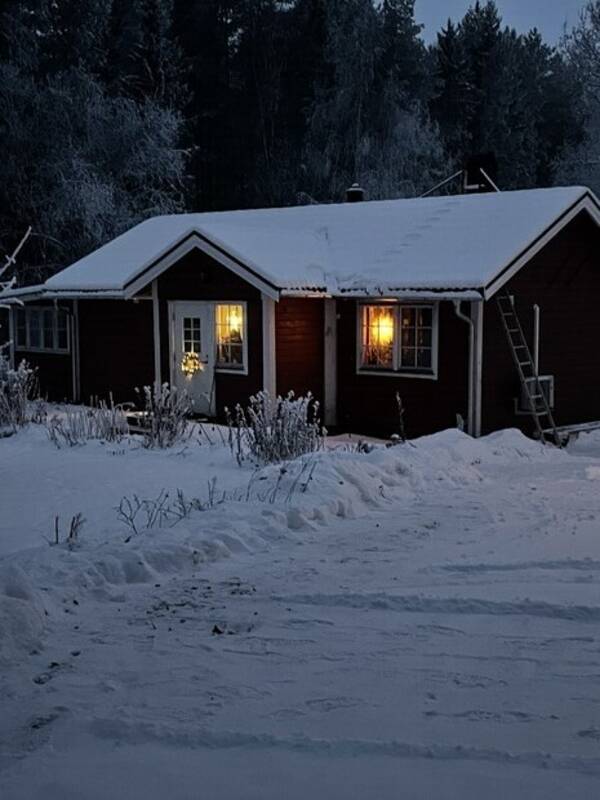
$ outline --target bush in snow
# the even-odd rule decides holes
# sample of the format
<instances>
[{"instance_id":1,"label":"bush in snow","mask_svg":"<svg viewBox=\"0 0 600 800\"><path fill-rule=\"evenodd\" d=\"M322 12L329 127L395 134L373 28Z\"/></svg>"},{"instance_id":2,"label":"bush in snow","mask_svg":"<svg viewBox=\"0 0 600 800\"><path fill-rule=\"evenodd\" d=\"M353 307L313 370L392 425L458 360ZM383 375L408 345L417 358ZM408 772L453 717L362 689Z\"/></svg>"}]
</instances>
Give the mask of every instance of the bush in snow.
<instances>
[{"instance_id":1,"label":"bush in snow","mask_svg":"<svg viewBox=\"0 0 600 800\"><path fill-rule=\"evenodd\" d=\"M110 442L120 442L128 433L128 425L123 406L115 405L111 394L109 405L102 401L96 407L68 409L61 416L55 415L45 421L46 428L51 441L59 448L64 445L72 447L83 444L90 440L100 440Z\"/></svg>"},{"instance_id":2,"label":"bush in snow","mask_svg":"<svg viewBox=\"0 0 600 800\"><path fill-rule=\"evenodd\" d=\"M167 382L161 385L143 387L144 410L142 419L143 431L143 443L145 448L168 448L183 440L188 436L190 429L188 418L191 411L191 403L187 393L178 391L175 387L171 387Z\"/></svg>"},{"instance_id":3,"label":"bush in snow","mask_svg":"<svg viewBox=\"0 0 600 800\"><path fill-rule=\"evenodd\" d=\"M174 498L163 488L155 498L141 499L135 494L130 497L124 496L116 509L118 519L130 529L132 535L137 535L143 530L158 528L172 528L182 521L189 518L195 511L206 511L225 499L225 492L217 498L216 483L215 477L208 484L208 495L205 501L195 498L188 498L181 489L177 490ZM130 535L125 541L130 541Z\"/></svg>"},{"instance_id":4,"label":"bush in snow","mask_svg":"<svg viewBox=\"0 0 600 800\"><path fill-rule=\"evenodd\" d=\"M250 398L249 406L244 410L238 403L233 414L225 408L229 432L229 446L239 464L249 458L260 464L277 463L319 450L322 447L326 430L321 428L318 416L319 404L309 392L306 397L295 398L293 391L284 398L278 397L273 401L268 392L264 391Z\"/></svg>"},{"instance_id":5,"label":"bush in snow","mask_svg":"<svg viewBox=\"0 0 600 800\"><path fill-rule=\"evenodd\" d=\"M35 371L23 360L16 369L11 369L7 357L0 351L0 428L7 427L14 429L24 425L28 420L27 412L28 408L28 402L34 394L36 384Z\"/></svg>"}]
</instances>

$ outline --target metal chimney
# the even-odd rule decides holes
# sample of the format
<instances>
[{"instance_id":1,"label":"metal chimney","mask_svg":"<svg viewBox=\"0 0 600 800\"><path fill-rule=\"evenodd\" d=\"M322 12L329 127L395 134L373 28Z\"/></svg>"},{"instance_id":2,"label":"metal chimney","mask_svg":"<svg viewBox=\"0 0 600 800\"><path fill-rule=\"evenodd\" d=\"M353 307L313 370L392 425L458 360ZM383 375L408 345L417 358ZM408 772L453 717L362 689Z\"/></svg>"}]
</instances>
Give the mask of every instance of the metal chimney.
<instances>
[{"instance_id":1,"label":"metal chimney","mask_svg":"<svg viewBox=\"0 0 600 800\"><path fill-rule=\"evenodd\" d=\"M365 193L364 189L360 187L359 183L354 183L351 187L347 189L346 194L346 202L351 203L362 202L365 198Z\"/></svg>"}]
</instances>

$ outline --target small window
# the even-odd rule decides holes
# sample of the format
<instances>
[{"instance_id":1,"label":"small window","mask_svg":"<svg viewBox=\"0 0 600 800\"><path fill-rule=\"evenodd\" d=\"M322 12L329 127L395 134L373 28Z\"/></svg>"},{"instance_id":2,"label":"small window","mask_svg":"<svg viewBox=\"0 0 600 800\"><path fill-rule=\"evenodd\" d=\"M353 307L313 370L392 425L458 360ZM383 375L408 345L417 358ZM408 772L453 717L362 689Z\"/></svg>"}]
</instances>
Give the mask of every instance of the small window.
<instances>
[{"instance_id":1,"label":"small window","mask_svg":"<svg viewBox=\"0 0 600 800\"><path fill-rule=\"evenodd\" d=\"M245 306L241 304L216 304L215 312L217 355L217 368L231 370L245 370L246 321L245 316Z\"/></svg>"},{"instance_id":2,"label":"small window","mask_svg":"<svg viewBox=\"0 0 600 800\"><path fill-rule=\"evenodd\" d=\"M197 317L185 317L183 320L183 348L185 353L189 353L200 354L201 350L201 320Z\"/></svg>"},{"instance_id":3,"label":"small window","mask_svg":"<svg viewBox=\"0 0 600 800\"><path fill-rule=\"evenodd\" d=\"M359 305L361 347L359 359L360 370L413 374L430 375L435 374L435 350L437 335L437 308L433 305L389 304L365 305Z\"/></svg>"},{"instance_id":4,"label":"small window","mask_svg":"<svg viewBox=\"0 0 600 800\"><path fill-rule=\"evenodd\" d=\"M26 313L25 309L18 309L16 312L16 347L24 349L27 347L27 334Z\"/></svg>"},{"instance_id":5,"label":"small window","mask_svg":"<svg viewBox=\"0 0 600 800\"><path fill-rule=\"evenodd\" d=\"M57 352L69 352L68 316L65 311L49 307L44 308L36 307L17 309L15 313L15 343L17 349L22 350Z\"/></svg>"}]
</instances>

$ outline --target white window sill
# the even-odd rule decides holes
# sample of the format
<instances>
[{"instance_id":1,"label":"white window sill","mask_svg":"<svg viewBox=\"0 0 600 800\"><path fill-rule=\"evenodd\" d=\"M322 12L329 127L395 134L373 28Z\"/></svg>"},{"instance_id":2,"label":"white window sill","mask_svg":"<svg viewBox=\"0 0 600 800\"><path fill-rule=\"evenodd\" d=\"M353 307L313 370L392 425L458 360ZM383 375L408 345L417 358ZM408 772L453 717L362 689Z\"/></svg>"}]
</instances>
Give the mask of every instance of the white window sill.
<instances>
[{"instance_id":1,"label":"white window sill","mask_svg":"<svg viewBox=\"0 0 600 800\"><path fill-rule=\"evenodd\" d=\"M357 375L362 376L370 376L402 378L437 380L438 378L437 373L433 371L406 371L380 370L373 368L361 368L357 370Z\"/></svg>"}]
</instances>

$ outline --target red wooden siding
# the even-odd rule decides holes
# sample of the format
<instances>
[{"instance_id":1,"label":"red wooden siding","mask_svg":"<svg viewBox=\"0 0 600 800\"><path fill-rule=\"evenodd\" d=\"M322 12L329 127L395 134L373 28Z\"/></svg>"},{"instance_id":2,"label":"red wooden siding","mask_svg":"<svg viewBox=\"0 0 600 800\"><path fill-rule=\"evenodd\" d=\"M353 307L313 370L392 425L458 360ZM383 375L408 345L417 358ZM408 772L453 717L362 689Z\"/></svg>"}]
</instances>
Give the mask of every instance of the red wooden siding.
<instances>
[{"instance_id":1,"label":"red wooden siding","mask_svg":"<svg viewBox=\"0 0 600 800\"><path fill-rule=\"evenodd\" d=\"M533 347L533 304L539 304L541 313L540 373L555 375L555 416L558 425L600 419L600 316L598 309L600 298L600 261L598 255L600 231L586 213L582 213L513 278L505 288L515 296L516 305L529 345ZM534 430L530 417L515 416L514 400L520 392L519 383L494 299L486 304L484 322L483 419L484 433L504 427L519 427L529 434Z\"/></svg>"},{"instance_id":2,"label":"red wooden siding","mask_svg":"<svg viewBox=\"0 0 600 800\"><path fill-rule=\"evenodd\" d=\"M276 365L277 393L283 396L293 390L297 396L305 396L309 390L322 404L323 396L324 366L324 304L322 300L310 299L282 298L276 305Z\"/></svg>"},{"instance_id":3,"label":"red wooden siding","mask_svg":"<svg viewBox=\"0 0 600 800\"><path fill-rule=\"evenodd\" d=\"M194 249L158 279L158 290L160 306L161 362L163 380L169 380L170 368L168 301L186 300L227 301L243 301L247 302L248 358L248 375L215 373L215 393L218 418L222 418L224 407L232 408L238 403L246 405L249 397L261 389L263 384L262 357L262 302L260 292L248 283L201 251Z\"/></svg>"},{"instance_id":4,"label":"red wooden siding","mask_svg":"<svg viewBox=\"0 0 600 800\"><path fill-rule=\"evenodd\" d=\"M357 346L357 302L353 300L339 300L337 304L338 314L338 425L344 430L387 437L398 431L398 418L395 394L399 392L405 408L405 423L407 436L414 437L456 426L456 415L461 414L466 420L468 411L468 369L469 329L466 323L457 318L452 303L440 303L439 320L439 363L437 380L414 377L383 376L371 374L356 374Z\"/></svg>"},{"instance_id":5,"label":"red wooden siding","mask_svg":"<svg viewBox=\"0 0 600 800\"><path fill-rule=\"evenodd\" d=\"M81 300L79 307L81 400L88 403L91 397L106 399L111 391L116 402L135 402L137 396L134 388L152 384L154 379L152 303L146 300L137 302L116 300Z\"/></svg>"}]
</instances>

